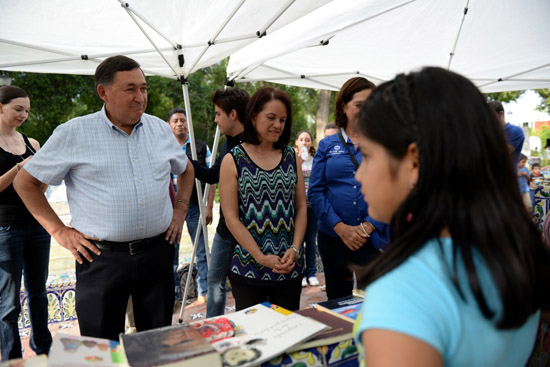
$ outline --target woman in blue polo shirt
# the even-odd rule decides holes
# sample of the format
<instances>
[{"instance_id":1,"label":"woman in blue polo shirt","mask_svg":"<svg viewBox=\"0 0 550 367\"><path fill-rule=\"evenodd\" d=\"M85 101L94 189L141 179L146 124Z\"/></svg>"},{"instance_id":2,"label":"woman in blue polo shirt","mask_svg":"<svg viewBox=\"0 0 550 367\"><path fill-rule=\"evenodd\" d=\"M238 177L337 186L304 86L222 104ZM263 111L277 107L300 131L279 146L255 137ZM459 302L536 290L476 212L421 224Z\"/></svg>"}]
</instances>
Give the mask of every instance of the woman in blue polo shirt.
<instances>
[{"instance_id":1,"label":"woman in blue polo shirt","mask_svg":"<svg viewBox=\"0 0 550 367\"><path fill-rule=\"evenodd\" d=\"M341 131L320 141L314 160L309 183L308 198L318 219L319 230L318 237L318 247L324 268L327 296L329 300L352 295L353 283L353 275L349 265L365 265L375 258L388 242L388 226L369 217L367 205L364 201L361 192L361 186L354 178L356 170L362 159L358 146L359 135L356 129L359 111L363 103L375 87L373 83L362 77L357 77L349 80L343 85L337 96L335 106L335 123Z\"/></svg>"}]
</instances>

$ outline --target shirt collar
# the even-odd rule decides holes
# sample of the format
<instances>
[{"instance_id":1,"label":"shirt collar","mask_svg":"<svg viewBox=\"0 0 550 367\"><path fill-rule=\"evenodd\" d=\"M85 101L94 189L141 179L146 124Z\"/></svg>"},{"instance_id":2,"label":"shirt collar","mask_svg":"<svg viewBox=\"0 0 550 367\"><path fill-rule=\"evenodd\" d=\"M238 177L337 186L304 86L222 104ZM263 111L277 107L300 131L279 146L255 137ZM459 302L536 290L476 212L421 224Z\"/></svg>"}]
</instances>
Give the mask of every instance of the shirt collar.
<instances>
[{"instance_id":1,"label":"shirt collar","mask_svg":"<svg viewBox=\"0 0 550 367\"><path fill-rule=\"evenodd\" d=\"M236 140L240 140L243 133L243 132L240 133L234 136L230 136L226 135L226 137L228 144L232 144L231 143Z\"/></svg>"},{"instance_id":2,"label":"shirt collar","mask_svg":"<svg viewBox=\"0 0 550 367\"><path fill-rule=\"evenodd\" d=\"M105 104L104 104L100 112L100 114L106 124L112 129L117 132L126 134L126 132L125 132L118 127L112 123L106 114ZM140 121L135 125L133 130L132 132L139 128L143 125L142 119L140 119Z\"/></svg>"},{"instance_id":3,"label":"shirt collar","mask_svg":"<svg viewBox=\"0 0 550 367\"><path fill-rule=\"evenodd\" d=\"M341 128L340 131L342 135L342 136L347 143L351 142L349 138L345 132L345 129Z\"/></svg>"}]
</instances>

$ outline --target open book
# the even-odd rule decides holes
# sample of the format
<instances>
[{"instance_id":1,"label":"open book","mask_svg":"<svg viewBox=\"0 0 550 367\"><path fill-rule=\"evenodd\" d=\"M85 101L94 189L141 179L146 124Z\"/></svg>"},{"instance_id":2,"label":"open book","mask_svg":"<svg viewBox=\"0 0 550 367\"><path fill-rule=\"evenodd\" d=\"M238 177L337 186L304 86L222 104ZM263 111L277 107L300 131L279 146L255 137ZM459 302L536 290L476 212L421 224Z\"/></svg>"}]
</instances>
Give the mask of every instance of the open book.
<instances>
[{"instance_id":1,"label":"open book","mask_svg":"<svg viewBox=\"0 0 550 367\"><path fill-rule=\"evenodd\" d=\"M262 303L240 311L209 319L193 324L198 329L202 328L205 322L211 322L216 319L229 320L233 326L233 332L224 332L219 339L211 339L212 346L221 354L223 366L238 366L242 367L255 366L282 354L290 348L311 338L329 327L315 320L287 310L281 307L267 303ZM219 324L225 325L225 321ZM212 337L210 331L208 337Z\"/></svg>"}]
</instances>

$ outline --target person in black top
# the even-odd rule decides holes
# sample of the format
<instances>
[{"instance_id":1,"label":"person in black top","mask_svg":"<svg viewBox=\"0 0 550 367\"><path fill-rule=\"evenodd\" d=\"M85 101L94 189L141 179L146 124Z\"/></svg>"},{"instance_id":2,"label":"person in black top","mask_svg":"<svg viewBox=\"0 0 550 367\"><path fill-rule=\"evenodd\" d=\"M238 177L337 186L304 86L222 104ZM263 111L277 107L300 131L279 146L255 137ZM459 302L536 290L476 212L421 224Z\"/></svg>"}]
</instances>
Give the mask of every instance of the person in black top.
<instances>
[{"instance_id":1,"label":"person in black top","mask_svg":"<svg viewBox=\"0 0 550 367\"><path fill-rule=\"evenodd\" d=\"M195 177L201 181L211 184L219 183L219 175L221 163L225 155L233 148L240 143L240 137L244 129L242 122L250 95L244 90L236 88L227 88L214 91L211 96L211 100L215 107L215 118L214 122L218 125L220 132L226 136L226 141L221 147L219 156L211 168L203 167L199 162L191 160L195 171ZM220 209L220 217L215 236L212 244L210 265L208 273L208 283L207 318L224 314L226 297L226 276L235 242L225 223L223 212Z\"/></svg>"},{"instance_id":2,"label":"person in black top","mask_svg":"<svg viewBox=\"0 0 550 367\"><path fill-rule=\"evenodd\" d=\"M27 119L30 108L29 96L17 86L5 86L0 88L0 292L0 342L2 361L22 357L18 326L18 318L21 310L20 293L23 268L25 272L25 287L28 297L29 314L31 325L30 347L37 354L47 354L53 341L48 328L48 303L46 285L51 237L29 212L12 186L13 181L18 172L40 147L39 142L15 131ZM43 191L48 187L44 184Z\"/></svg>"}]
</instances>

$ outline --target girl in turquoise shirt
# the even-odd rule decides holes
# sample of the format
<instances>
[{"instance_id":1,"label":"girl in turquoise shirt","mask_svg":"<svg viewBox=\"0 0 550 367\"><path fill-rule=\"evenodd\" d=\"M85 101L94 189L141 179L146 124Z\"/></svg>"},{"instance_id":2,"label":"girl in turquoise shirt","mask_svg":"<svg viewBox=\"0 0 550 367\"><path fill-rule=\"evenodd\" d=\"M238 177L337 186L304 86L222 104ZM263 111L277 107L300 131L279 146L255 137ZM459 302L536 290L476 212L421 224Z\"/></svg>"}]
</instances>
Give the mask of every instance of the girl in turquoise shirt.
<instances>
[{"instance_id":1,"label":"girl in turquoise shirt","mask_svg":"<svg viewBox=\"0 0 550 367\"><path fill-rule=\"evenodd\" d=\"M550 255L522 202L515 172L499 122L476 87L464 77L439 68L426 68L418 72L399 76L375 89L362 107L359 118L360 146L363 159L356 175L372 218L391 223L392 233L389 249L357 277L359 282L367 287L361 314L355 326L355 337L361 353L361 362L369 366L524 366L533 347L541 310L548 310L550 305Z\"/></svg>"}]
</instances>

